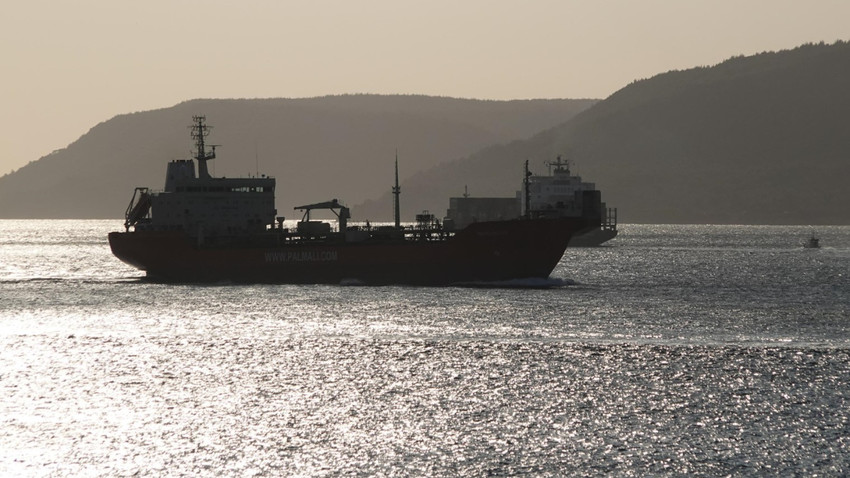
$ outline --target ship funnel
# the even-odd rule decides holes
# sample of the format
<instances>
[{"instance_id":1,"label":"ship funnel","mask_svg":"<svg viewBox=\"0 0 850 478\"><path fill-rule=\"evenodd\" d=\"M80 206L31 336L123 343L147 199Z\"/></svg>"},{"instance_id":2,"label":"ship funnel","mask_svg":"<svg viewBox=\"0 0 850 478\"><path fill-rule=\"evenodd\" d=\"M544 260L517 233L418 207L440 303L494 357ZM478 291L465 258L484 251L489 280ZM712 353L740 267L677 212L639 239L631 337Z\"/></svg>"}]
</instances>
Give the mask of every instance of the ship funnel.
<instances>
[{"instance_id":1,"label":"ship funnel","mask_svg":"<svg viewBox=\"0 0 850 478\"><path fill-rule=\"evenodd\" d=\"M167 165L165 189L166 192L174 192L177 190L178 184L183 184L195 178L195 170L194 163L190 160L174 160Z\"/></svg>"}]
</instances>

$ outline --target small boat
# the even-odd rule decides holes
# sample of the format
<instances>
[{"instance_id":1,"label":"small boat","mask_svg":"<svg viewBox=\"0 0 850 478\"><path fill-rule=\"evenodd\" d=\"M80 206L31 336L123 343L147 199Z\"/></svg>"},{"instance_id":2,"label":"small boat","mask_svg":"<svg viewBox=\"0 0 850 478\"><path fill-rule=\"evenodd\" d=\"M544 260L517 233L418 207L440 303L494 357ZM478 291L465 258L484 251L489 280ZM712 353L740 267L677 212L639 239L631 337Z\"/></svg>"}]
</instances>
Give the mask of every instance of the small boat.
<instances>
[{"instance_id":1,"label":"small boat","mask_svg":"<svg viewBox=\"0 0 850 478\"><path fill-rule=\"evenodd\" d=\"M804 248L812 248L810 249L820 248L819 240L820 239L815 236L814 231L811 236L803 245Z\"/></svg>"}]
</instances>

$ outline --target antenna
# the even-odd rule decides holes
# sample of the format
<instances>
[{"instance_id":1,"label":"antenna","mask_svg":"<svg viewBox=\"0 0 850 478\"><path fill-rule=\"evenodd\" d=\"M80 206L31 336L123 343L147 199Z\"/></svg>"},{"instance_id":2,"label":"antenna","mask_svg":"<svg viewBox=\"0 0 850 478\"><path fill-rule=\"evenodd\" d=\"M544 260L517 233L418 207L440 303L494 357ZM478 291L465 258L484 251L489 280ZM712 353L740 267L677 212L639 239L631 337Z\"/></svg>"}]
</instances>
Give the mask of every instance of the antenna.
<instances>
[{"instance_id":1,"label":"antenna","mask_svg":"<svg viewBox=\"0 0 850 478\"><path fill-rule=\"evenodd\" d=\"M395 163L395 185L392 189L392 193L394 196L394 216L395 228L398 229L400 228L400 191L398 175L398 154L396 148Z\"/></svg>"}]
</instances>

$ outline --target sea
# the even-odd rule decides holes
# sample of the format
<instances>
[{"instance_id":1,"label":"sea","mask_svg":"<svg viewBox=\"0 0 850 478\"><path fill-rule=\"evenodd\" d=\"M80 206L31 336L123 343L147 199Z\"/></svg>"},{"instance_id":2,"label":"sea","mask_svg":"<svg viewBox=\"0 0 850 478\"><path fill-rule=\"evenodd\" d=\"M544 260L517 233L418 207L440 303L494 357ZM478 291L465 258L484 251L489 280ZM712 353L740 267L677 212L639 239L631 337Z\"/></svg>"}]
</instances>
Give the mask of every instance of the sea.
<instances>
[{"instance_id":1,"label":"sea","mask_svg":"<svg viewBox=\"0 0 850 478\"><path fill-rule=\"evenodd\" d=\"M106 233L123 229L122 220L4 220L0 222L0 476L307 476L847 476L850 472L850 226L620 225L619 236L602 247L568 249L549 280L453 287L311 285L155 284L110 254ZM819 250L801 247L813 232L821 239Z\"/></svg>"}]
</instances>

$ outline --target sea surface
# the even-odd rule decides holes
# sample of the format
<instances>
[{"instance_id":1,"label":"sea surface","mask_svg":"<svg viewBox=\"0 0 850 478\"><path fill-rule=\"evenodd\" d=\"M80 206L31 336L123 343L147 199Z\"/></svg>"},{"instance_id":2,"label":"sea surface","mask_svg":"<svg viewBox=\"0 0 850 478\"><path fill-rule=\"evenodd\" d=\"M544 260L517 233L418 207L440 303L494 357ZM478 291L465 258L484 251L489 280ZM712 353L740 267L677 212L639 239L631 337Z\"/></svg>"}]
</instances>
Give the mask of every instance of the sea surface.
<instances>
[{"instance_id":1,"label":"sea surface","mask_svg":"<svg viewBox=\"0 0 850 478\"><path fill-rule=\"evenodd\" d=\"M620 236L603 247L568 250L549 281L528 283L529 287L449 287L443 288L274 285L168 285L152 283L111 255L105 234L122 228L121 221L0 221L0 476L790 476L850 475L850 227L816 227L823 248L803 249L812 227L621 225Z\"/></svg>"}]
</instances>

